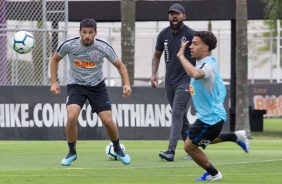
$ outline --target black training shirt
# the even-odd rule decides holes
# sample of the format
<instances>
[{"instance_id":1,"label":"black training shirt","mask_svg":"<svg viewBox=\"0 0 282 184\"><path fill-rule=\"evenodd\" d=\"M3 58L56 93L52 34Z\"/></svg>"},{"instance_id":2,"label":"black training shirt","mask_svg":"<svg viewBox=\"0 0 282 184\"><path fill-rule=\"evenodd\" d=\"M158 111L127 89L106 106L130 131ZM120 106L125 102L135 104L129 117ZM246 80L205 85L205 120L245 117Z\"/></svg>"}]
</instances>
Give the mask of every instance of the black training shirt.
<instances>
[{"instance_id":1,"label":"black training shirt","mask_svg":"<svg viewBox=\"0 0 282 184\"><path fill-rule=\"evenodd\" d=\"M155 49L159 51L164 51L165 55L164 60L165 58L166 68L165 83L168 84L177 84L190 82L190 77L185 71L181 63L177 57L177 54L180 48L181 41L182 42L184 42L188 40L190 41L185 49L185 57L195 66L196 61L194 60L196 59L191 59L191 56L189 46L191 45L194 34L195 31L188 27L188 26L185 25L176 33L173 32L170 27L168 27L164 29L159 33Z\"/></svg>"}]
</instances>

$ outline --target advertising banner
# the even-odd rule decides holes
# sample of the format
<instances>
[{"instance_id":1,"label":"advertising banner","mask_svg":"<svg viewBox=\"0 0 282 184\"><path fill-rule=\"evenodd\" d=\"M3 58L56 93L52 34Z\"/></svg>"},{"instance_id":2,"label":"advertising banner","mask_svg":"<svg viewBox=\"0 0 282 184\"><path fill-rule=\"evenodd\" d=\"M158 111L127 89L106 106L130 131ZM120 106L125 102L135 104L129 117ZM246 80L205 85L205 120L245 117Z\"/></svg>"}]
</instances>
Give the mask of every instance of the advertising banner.
<instances>
[{"instance_id":1,"label":"advertising banner","mask_svg":"<svg viewBox=\"0 0 282 184\"><path fill-rule=\"evenodd\" d=\"M65 129L67 120L66 103L67 94L65 85L61 87L61 94L57 95L51 94L49 86L1 86L0 91L1 96L0 101L0 140L66 140ZM164 88L161 87L154 89L150 87L132 87L132 96L126 99L122 98L122 87L107 87L112 107L112 116L119 129L120 139L127 140L168 140L171 123L171 108L167 100ZM249 85L249 99L250 105L253 109L264 110L267 112L264 116L269 117L282 117L282 84L262 84L260 85ZM107 140L108 138L106 131L97 115L92 113L90 105L87 102L81 111L78 121L78 139L83 140ZM189 100L188 120L192 123L196 120L195 112L192 104L192 100ZM229 112L229 93L227 85L227 96L224 104L227 112ZM230 131L229 126L229 119L223 127L223 131Z\"/></svg>"},{"instance_id":2,"label":"advertising banner","mask_svg":"<svg viewBox=\"0 0 282 184\"><path fill-rule=\"evenodd\" d=\"M62 140L66 139L65 132L65 128L67 120L66 103L66 87L61 87L61 94L55 96L49 92L50 87L34 86L2 86L0 89L1 96L0 103L0 140ZM140 140L168 140L171 123L171 109L166 97L164 88L160 88L154 89L150 87L132 87L133 95L126 99L122 98L122 87L108 87L108 91L112 107L112 116L118 127L121 139ZM97 115L92 113L90 105L86 103L82 110L78 120L78 130L79 132L78 139L89 140L108 139L106 131ZM194 110L190 99L188 118L192 124L196 118Z\"/></svg>"},{"instance_id":3,"label":"advertising banner","mask_svg":"<svg viewBox=\"0 0 282 184\"><path fill-rule=\"evenodd\" d=\"M251 105L253 109L262 110L266 110L266 114L263 116L268 117L282 117L282 85L281 83L279 84L263 84L249 85L249 93L250 105Z\"/></svg>"}]
</instances>

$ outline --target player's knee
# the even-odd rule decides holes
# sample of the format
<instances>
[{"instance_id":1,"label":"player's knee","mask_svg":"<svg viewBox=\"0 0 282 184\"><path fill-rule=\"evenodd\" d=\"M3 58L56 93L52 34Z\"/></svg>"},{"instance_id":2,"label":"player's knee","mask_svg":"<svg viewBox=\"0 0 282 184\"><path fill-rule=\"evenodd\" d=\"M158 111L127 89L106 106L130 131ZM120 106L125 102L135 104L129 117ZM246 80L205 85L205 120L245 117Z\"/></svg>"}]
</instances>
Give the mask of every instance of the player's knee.
<instances>
[{"instance_id":1,"label":"player's knee","mask_svg":"<svg viewBox=\"0 0 282 184\"><path fill-rule=\"evenodd\" d=\"M186 141L184 145L184 149L186 153L190 154L194 151L196 147L190 142L188 142Z\"/></svg>"},{"instance_id":2,"label":"player's knee","mask_svg":"<svg viewBox=\"0 0 282 184\"><path fill-rule=\"evenodd\" d=\"M103 121L103 125L107 128L110 128L114 126L114 124L113 120L109 119Z\"/></svg>"},{"instance_id":3,"label":"player's knee","mask_svg":"<svg viewBox=\"0 0 282 184\"><path fill-rule=\"evenodd\" d=\"M189 152L192 150L188 147L190 146L186 143L185 142L184 147L185 152L189 154Z\"/></svg>"},{"instance_id":4,"label":"player's knee","mask_svg":"<svg viewBox=\"0 0 282 184\"><path fill-rule=\"evenodd\" d=\"M77 124L78 119L79 118L73 115L68 115L68 124L74 126Z\"/></svg>"}]
</instances>

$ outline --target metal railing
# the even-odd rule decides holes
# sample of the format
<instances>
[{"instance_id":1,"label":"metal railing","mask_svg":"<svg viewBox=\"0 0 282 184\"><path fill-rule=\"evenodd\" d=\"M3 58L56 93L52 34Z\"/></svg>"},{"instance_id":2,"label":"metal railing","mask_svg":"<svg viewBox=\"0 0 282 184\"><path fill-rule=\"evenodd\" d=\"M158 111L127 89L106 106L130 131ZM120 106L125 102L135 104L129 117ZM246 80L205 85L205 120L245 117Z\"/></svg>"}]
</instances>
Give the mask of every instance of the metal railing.
<instances>
[{"instance_id":1,"label":"metal railing","mask_svg":"<svg viewBox=\"0 0 282 184\"><path fill-rule=\"evenodd\" d=\"M59 44L66 39L75 36L79 36L79 22L68 22L68 4L67 0L55 1L51 0L13 1L5 0L0 2L0 85L49 85L50 81L49 66L50 59ZM281 82L280 48L281 50L280 34L276 37L265 37L261 34L265 32L270 32L270 30L255 30L249 29L248 34L249 79L253 84L258 80L270 82ZM151 76L151 62L155 47L158 32L168 25L168 22L151 22L147 23L141 22L136 22L135 55L135 85L149 85L149 81ZM223 25L224 29L220 28L216 28L212 30L218 39L218 44L213 53L217 58L220 71L223 77L227 82L230 78L230 73L231 53L230 49L231 39L231 32L227 25ZM105 39L112 45L119 57L121 57L121 43L120 22L108 23L98 23L98 37ZM14 51L11 46L11 39L15 32L22 30L29 31L34 35L36 44L34 49L31 53L25 54L19 54ZM105 61L103 71L109 85L121 85L120 78L118 72L109 62ZM67 80L68 60L66 56L60 63L58 77L60 85L66 85ZM158 73L160 80L164 80L165 70L165 66L162 58ZM206 30L207 28L198 28L195 30ZM276 52L273 45L278 45ZM267 45L271 47L263 50Z\"/></svg>"}]
</instances>

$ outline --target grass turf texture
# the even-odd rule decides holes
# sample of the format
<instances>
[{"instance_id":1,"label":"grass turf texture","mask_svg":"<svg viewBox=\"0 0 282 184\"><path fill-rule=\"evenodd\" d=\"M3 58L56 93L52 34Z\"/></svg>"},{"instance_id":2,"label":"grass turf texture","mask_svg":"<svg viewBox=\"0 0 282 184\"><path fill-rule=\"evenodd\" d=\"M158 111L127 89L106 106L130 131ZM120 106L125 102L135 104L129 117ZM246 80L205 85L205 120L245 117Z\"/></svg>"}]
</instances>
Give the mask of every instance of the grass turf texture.
<instances>
[{"instance_id":1,"label":"grass turf texture","mask_svg":"<svg viewBox=\"0 0 282 184\"><path fill-rule=\"evenodd\" d=\"M125 166L119 161L110 161L105 154L105 148L109 141L78 141L77 145L78 155L78 159L69 167L62 167L60 163L67 150L67 146L65 141L0 141L0 184L10 183L23 184L27 184L39 183L37 184L64 183L73 184L78 183L82 184L87 183L185 183L194 183L195 178L204 173L204 170L199 167L191 160L183 160L186 155L183 150L183 143L179 140L174 162L167 162L161 161L158 157L159 150L164 150L167 146L167 141L122 141L126 148L132 159L132 164ZM251 150L250 154L245 154L241 148L233 143L225 143L208 146L205 152L215 167L220 170L223 175L223 180L219 183L281 183L282 179L281 171L282 157L282 140L277 135L271 136L271 132L278 132L282 135L282 123L281 119L266 119L264 125L265 132L258 133L254 133L251 142Z\"/></svg>"}]
</instances>

